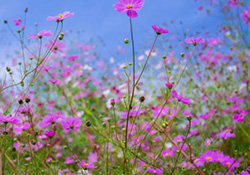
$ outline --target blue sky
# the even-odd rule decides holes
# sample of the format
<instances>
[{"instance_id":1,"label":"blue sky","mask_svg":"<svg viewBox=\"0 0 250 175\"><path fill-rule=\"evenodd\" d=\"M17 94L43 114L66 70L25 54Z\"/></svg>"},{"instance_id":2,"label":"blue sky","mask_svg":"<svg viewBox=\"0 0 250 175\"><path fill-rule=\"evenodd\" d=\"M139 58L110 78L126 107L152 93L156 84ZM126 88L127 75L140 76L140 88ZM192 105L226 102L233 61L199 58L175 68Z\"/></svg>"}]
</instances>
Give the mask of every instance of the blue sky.
<instances>
[{"instance_id":1,"label":"blue sky","mask_svg":"<svg viewBox=\"0 0 250 175\"><path fill-rule=\"evenodd\" d=\"M29 9L27 20L28 21L27 26L31 32L34 30L33 23L38 22L38 30L49 29L53 30L56 25L52 22L46 21L46 17L56 15L65 11L71 11L75 13L75 17L65 20L65 30L71 30L75 32L84 30L84 32L81 36L81 40L87 40L90 38L95 38L98 36L104 39L106 46L103 50L104 53L110 55L114 54L117 49L117 45L122 43L123 39L129 37L129 21L125 14L120 14L115 11L112 5L118 1L116 0L39 0L0 0L0 19L2 22L5 18L11 23L14 18L18 18L23 16L23 11L27 6ZM183 21L185 29L189 29L194 32L200 29L204 26L208 29L215 30L218 19L216 16L211 17L207 16L205 12L199 14L198 10L199 4L194 2L193 0L146 0L145 5L139 12L139 17L134 20L134 26L137 45L138 49L144 45L144 39L150 38L153 33L151 29L151 24L161 24L165 22L169 23L173 19L177 24L181 21ZM0 50L1 56L5 52L3 46L6 42L16 46L16 42L9 32L6 33L7 28L1 22L0 27L0 44L1 48ZM176 29L180 29L179 25L175 28L170 28L170 33L174 33Z\"/></svg>"}]
</instances>

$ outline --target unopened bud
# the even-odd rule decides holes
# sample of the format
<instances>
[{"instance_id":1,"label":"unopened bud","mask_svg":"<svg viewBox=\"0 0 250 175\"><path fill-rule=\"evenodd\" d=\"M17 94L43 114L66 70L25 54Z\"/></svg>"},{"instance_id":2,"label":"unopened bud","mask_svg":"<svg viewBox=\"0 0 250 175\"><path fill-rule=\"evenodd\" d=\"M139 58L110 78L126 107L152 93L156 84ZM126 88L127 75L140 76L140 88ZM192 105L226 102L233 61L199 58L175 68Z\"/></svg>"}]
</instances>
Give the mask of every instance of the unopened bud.
<instances>
[{"instance_id":1,"label":"unopened bud","mask_svg":"<svg viewBox=\"0 0 250 175\"><path fill-rule=\"evenodd\" d=\"M143 96L141 96L139 100L140 100L141 103L145 101L145 97Z\"/></svg>"},{"instance_id":2,"label":"unopened bud","mask_svg":"<svg viewBox=\"0 0 250 175\"><path fill-rule=\"evenodd\" d=\"M25 100L26 103L29 103L30 101L29 97L28 99L27 97Z\"/></svg>"},{"instance_id":3,"label":"unopened bud","mask_svg":"<svg viewBox=\"0 0 250 175\"><path fill-rule=\"evenodd\" d=\"M21 105L23 104L23 100L21 99L17 102Z\"/></svg>"},{"instance_id":4,"label":"unopened bud","mask_svg":"<svg viewBox=\"0 0 250 175\"><path fill-rule=\"evenodd\" d=\"M87 121L86 124L87 127L90 127L91 126L91 122L89 121Z\"/></svg>"},{"instance_id":5,"label":"unopened bud","mask_svg":"<svg viewBox=\"0 0 250 175\"><path fill-rule=\"evenodd\" d=\"M111 99L110 102L110 103L114 108L115 104L115 99Z\"/></svg>"},{"instance_id":6,"label":"unopened bud","mask_svg":"<svg viewBox=\"0 0 250 175\"><path fill-rule=\"evenodd\" d=\"M129 43L129 39L125 38L127 39L124 39L124 43L127 44Z\"/></svg>"}]
</instances>

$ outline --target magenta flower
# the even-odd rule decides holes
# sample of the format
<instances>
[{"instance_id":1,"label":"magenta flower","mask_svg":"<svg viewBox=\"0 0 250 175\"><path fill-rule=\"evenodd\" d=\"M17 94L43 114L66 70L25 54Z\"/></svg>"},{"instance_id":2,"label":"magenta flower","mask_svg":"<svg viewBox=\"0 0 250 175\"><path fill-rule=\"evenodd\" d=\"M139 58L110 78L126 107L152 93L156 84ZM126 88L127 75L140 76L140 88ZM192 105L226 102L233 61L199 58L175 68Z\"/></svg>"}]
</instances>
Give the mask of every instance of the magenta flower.
<instances>
[{"instance_id":1,"label":"magenta flower","mask_svg":"<svg viewBox=\"0 0 250 175\"><path fill-rule=\"evenodd\" d=\"M55 85L59 85L60 84L60 80L58 79L50 79L47 81Z\"/></svg>"},{"instance_id":2,"label":"magenta flower","mask_svg":"<svg viewBox=\"0 0 250 175\"><path fill-rule=\"evenodd\" d=\"M168 87L170 89L174 88L173 87L173 84L169 82L165 84L167 88Z\"/></svg>"},{"instance_id":3,"label":"magenta flower","mask_svg":"<svg viewBox=\"0 0 250 175\"><path fill-rule=\"evenodd\" d=\"M60 41L61 40L56 39L55 41L51 41L51 40L46 44L44 45L49 48L53 53L62 52L63 48L67 47L66 46L66 44L65 43Z\"/></svg>"},{"instance_id":4,"label":"magenta flower","mask_svg":"<svg viewBox=\"0 0 250 175\"><path fill-rule=\"evenodd\" d=\"M51 130L47 130L46 132L45 130L45 135L50 138L53 138L56 133L55 131Z\"/></svg>"},{"instance_id":5,"label":"magenta flower","mask_svg":"<svg viewBox=\"0 0 250 175\"><path fill-rule=\"evenodd\" d=\"M157 116L161 117L168 114L169 112L169 108L168 107L164 107L163 109L162 108L161 106L154 106L156 107L151 107L152 111L153 109L153 114L156 118ZM161 110L161 109L163 110L161 111ZM160 114L160 110L161 112Z\"/></svg>"},{"instance_id":6,"label":"magenta flower","mask_svg":"<svg viewBox=\"0 0 250 175\"><path fill-rule=\"evenodd\" d=\"M77 164L78 166L78 167L82 168L91 169L95 169L98 167L94 165L90 162L88 163L84 160L83 160Z\"/></svg>"},{"instance_id":7,"label":"magenta flower","mask_svg":"<svg viewBox=\"0 0 250 175\"><path fill-rule=\"evenodd\" d=\"M245 24L248 25L250 22L250 8L249 8L241 14L242 18L245 20Z\"/></svg>"},{"instance_id":8,"label":"magenta flower","mask_svg":"<svg viewBox=\"0 0 250 175\"><path fill-rule=\"evenodd\" d=\"M242 170L241 175L250 175L247 171L243 171Z\"/></svg>"},{"instance_id":9,"label":"magenta flower","mask_svg":"<svg viewBox=\"0 0 250 175\"><path fill-rule=\"evenodd\" d=\"M232 132L228 129L225 130L218 134L220 135L217 135L221 138L227 139L232 137L233 139L235 136L235 134L234 133L230 133Z\"/></svg>"},{"instance_id":10,"label":"magenta flower","mask_svg":"<svg viewBox=\"0 0 250 175\"><path fill-rule=\"evenodd\" d=\"M236 111L238 112L234 114L233 120L236 122L243 122L245 117L248 113L248 109L246 110L242 110L242 109L238 111Z\"/></svg>"},{"instance_id":11,"label":"magenta flower","mask_svg":"<svg viewBox=\"0 0 250 175\"><path fill-rule=\"evenodd\" d=\"M201 37L196 37L198 38L190 37L192 38L187 38L186 37L185 42L189 44L193 44L195 46L198 44L204 43L206 41Z\"/></svg>"},{"instance_id":12,"label":"magenta flower","mask_svg":"<svg viewBox=\"0 0 250 175\"><path fill-rule=\"evenodd\" d=\"M223 153L216 150L208 150L207 152L202 154L196 159L194 161L197 165L198 166L203 166L206 161L206 163L215 162L220 163L222 165L230 169L231 170L238 167L239 163L239 161L236 161L235 158L232 158L229 156L224 155Z\"/></svg>"},{"instance_id":13,"label":"magenta flower","mask_svg":"<svg viewBox=\"0 0 250 175\"><path fill-rule=\"evenodd\" d=\"M60 121L62 117L62 115L56 112L52 113L48 114L50 115L44 117L42 121L43 122L41 122L37 125L42 128L49 127L47 126L53 125L60 122Z\"/></svg>"},{"instance_id":14,"label":"magenta flower","mask_svg":"<svg viewBox=\"0 0 250 175\"><path fill-rule=\"evenodd\" d=\"M71 56L70 56L66 59L69 61L74 61L80 58L79 57L78 55L73 55Z\"/></svg>"},{"instance_id":15,"label":"magenta flower","mask_svg":"<svg viewBox=\"0 0 250 175\"><path fill-rule=\"evenodd\" d=\"M208 150L206 153L202 154L201 154L199 158L201 159L201 161L208 163L212 162L216 162L218 160L218 156L217 152Z\"/></svg>"},{"instance_id":16,"label":"magenta flower","mask_svg":"<svg viewBox=\"0 0 250 175\"><path fill-rule=\"evenodd\" d=\"M31 126L29 122L26 122L20 125L18 125L13 128L13 131L16 135L20 135L22 132L23 131L29 128L31 127L29 126Z\"/></svg>"},{"instance_id":17,"label":"magenta flower","mask_svg":"<svg viewBox=\"0 0 250 175\"><path fill-rule=\"evenodd\" d=\"M70 131L75 131L79 130L80 127L82 123L80 119L80 118L69 117L67 118L66 119L66 120L61 122L61 126L63 127L65 133L68 133Z\"/></svg>"},{"instance_id":18,"label":"magenta flower","mask_svg":"<svg viewBox=\"0 0 250 175\"><path fill-rule=\"evenodd\" d=\"M19 124L20 122L18 118L11 115L6 116L4 115L0 115L0 120L1 124L5 124L5 125L9 123L12 124Z\"/></svg>"},{"instance_id":19,"label":"magenta flower","mask_svg":"<svg viewBox=\"0 0 250 175\"><path fill-rule=\"evenodd\" d=\"M55 21L59 22L62 21L67 18L74 16L74 13L72 12L67 11L63 12L63 13L56 16L51 16L47 17L47 19L45 20L50 21Z\"/></svg>"},{"instance_id":20,"label":"magenta flower","mask_svg":"<svg viewBox=\"0 0 250 175\"><path fill-rule=\"evenodd\" d=\"M78 158L78 155L75 154L69 157L66 157L65 161L63 162L66 164L71 164L75 162L75 160L79 159Z\"/></svg>"},{"instance_id":21,"label":"magenta flower","mask_svg":"<svg viewBox=\"0 0 250 175\"><path fill-rule=\"evenodd\" d=\"M117 0L119 1L118 3L113 5L113 6L116 10L117 11L121 13L126 12L128 17L132 18L136 18L138 16L137 11L141 9L142 8L144 4L144 0Z\"/></svg>"},{"instance_id":22,"label":"magenta flower","mask_svg":"<svg viewBox=\"0 0 250 175\"><path fill-rule=\"evenodd\" d=\"M163 151L161 152L163 153L161 153L163 157L167 157L172 156L170 157L174 156L174 152L168 149Z\"/></svg>"},{"instance_id":23,"label":"magenta flower","mask_svg":"<svg viewBox=\"0 0 250 175\"><path fill-rule=\"evenodd\" d=\"M213 116L216 111L213 107L208 113L200 115L199 117L203 119L207 119L212 116Z\"/></svg>"},{"instance_id":24,"label":"magenta flower","mask_svg":"<svg viewBox=\"0 0 250 175\"><path fill-rule=\"evenodd\" d=\"M229 4L234 8L235 6L239 4L239 0L229 0Z\"/></svg>"},{"instance_id":25,"label":"magenta flower","mask_svg":"<svg viewBox=\"0 0 250 175\"><path fill-rule=\"evenodd\" d=\"M52 35L51 31L44 30L42 31L38 32L40 33L35 34L31 34L31 37L29 39L39 38L40 39L45 36L51 36Z\"/></svg>"},{"instance_id":26,"label":"magenta flower","mask_svg":"<svg viewBox=\"0 0 250 175\"><path fill-rule=\"evenodd\" d=\"M18 19L14 19L13 21L16 26L19 26L21 23L21 19L20 18Z\"/></svg>"},{"instance_id":27,"label":"magenta flower","mask_svg":"<svg viewBox=\"0 0 250 175\"><path fill-rule=\"evenodd\" d=\"M152 27L156 33L158 35L165 34L169 33L168 29L167 29L160 27L155 26L157 25L152 25Z\"/></svg>"},{"instance_id":28,"label":"magenta flower","mask_svg":"<svg viewBox=\"0 0 250 175\"><path fill-rule=\"evenodd\" d=\"M178 99L178 101L183 103L184 104L188 105L191 104L191 99L187 98L185 98L181 95L180 95L174 90L173 92L172 90L172 95L173 97Z\"/></svg>"},{"instance_id":29,"label":"magenta flower","mask_svg":"<svg viewBox=\"0 0 250 175\"><path fill-rule=\"evenodd\" d=\"M160 169L156 169L148 167L147 169L147 173L148 172L156 174L162 174L163 172L164 171Z\"/></svg>"}]
</instances>

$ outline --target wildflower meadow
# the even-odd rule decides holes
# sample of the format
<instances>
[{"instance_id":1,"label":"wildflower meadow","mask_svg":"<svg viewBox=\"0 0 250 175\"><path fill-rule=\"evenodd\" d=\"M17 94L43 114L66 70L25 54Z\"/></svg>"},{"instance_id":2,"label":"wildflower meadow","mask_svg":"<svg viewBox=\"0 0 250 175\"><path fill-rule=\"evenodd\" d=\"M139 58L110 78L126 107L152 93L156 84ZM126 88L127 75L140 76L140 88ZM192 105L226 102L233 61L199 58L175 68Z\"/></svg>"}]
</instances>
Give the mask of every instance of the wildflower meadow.
<instances>
[{"instance_id":1,"label":"wildflower meadow","mask_svg":"<svg viewBox=\"0 0 250 175\"><path fill-rule=\"evenodd\" d=\"M55 0L66 11L48 13L37 10L31 16L32 6L22 9L20 14L13 10L8 12L14 14L16 18L9 18L1 13L2 22L1 27L7 33L1 33L0 38L7 36L12 44L5 45L6 51L1 50L0 69L0 175L153 175L157 174L168 175L250 175L250 0L188 0L196 5L192 11L193 17L170 21L161 9L177 2L186 3L189 10L187 0L166 1L151 0L105 0L105 4L110 8L99 8L77 22L79 26L87 23L84 18L89 19L98 25L93 31L102 32L105 37L104 24L109 26L107 32L114 33L114 36L125 36L122 40L118 37L103 38L96 36L85 41L80 32L68 30L73 24L69 22L82 13L73 11L71 6ZM214 19L205 27L195 21L204 16ZM157 22L143 14L153 12L158 13ZM95 13L106 15L107 21L95 20ZM175 8L174 12L188 16L188 12ZM44 16L41 24L33 18ZM192 19L196 27L187 27ZM109 10L119 23L113 22ZM97 6L100 0L96 0L93 4ZM51 8L49 2L45 8ZM105 48L105 42L110 44ZM146 26L147 21L152 24ZM155 4L154 8L149 4Z\"/></svg>"}]
</instances>

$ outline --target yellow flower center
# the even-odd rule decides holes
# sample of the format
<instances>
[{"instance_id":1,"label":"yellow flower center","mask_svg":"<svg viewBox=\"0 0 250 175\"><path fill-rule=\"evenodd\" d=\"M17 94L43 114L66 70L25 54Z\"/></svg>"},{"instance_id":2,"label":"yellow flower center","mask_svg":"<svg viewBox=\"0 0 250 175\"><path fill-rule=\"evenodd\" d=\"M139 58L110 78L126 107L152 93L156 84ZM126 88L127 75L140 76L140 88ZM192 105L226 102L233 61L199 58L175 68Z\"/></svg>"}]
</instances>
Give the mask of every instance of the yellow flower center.
<instances>
[{"instance_id":1,"label":"yellow flower center","mask_svg":"<svg viewBox=\"0 0 250 175\"><path fill-rule=\"evenodd\" d=\"M88 163L85 163L85 166L88 166Z\"/></svg>"},{"instance_id":2,"label":"yellow flower center","mask_svg":"<svg viewBox=\"0 0 250 175\"><path fill-rule=\"evenodd\" d=\"M227 162L226 165L229 166L230 166L230 162Z\"/></svg>"},{"instance_id":3,"label":"yellow flower center","mask_svg":"<svg viewBox=\"0 0 250 175\"><path fill-rule=\"evenodd\" d=\"M59 14L59 17L62 18L64 16L61 14Z\"/></svg>"},{"instance_id":4,"label":"yellow flower center","mask_svg":"<svg viewBox=\"0 0 250 175\"><path fill-rule=\"evenodd\" d=\"M127 10L128 9L131 9L133 6L130 4L126 5Z\"/></svg>"},{"instance_id":5,"label":"yellow flower center","mask_svg":"<svg viewBox=\"0 0 250 175\"><path fill-rule=\"evenodd\" d=\"M169 153L166 153L165 156L169 156Z\"/></svg>"},{"instance_id":6,"label":"yellow flower center","mask_svg":"<svg viewBox=\"0 0 250 175\"><path fill-rule=\"evenodd\" d=\"M221 159L219 157L218 161L221 162Z\"/></svg>"},{"instance_id":7,"label":"yellow flower center","mask_svg":"<svg viewBox=\"0 0 250 175\"><path fill-rule=\"evenodd\" d=\"M209 161L211 160L211 157L206 157L206 160Z\"/></svg>"}]
</instances>

